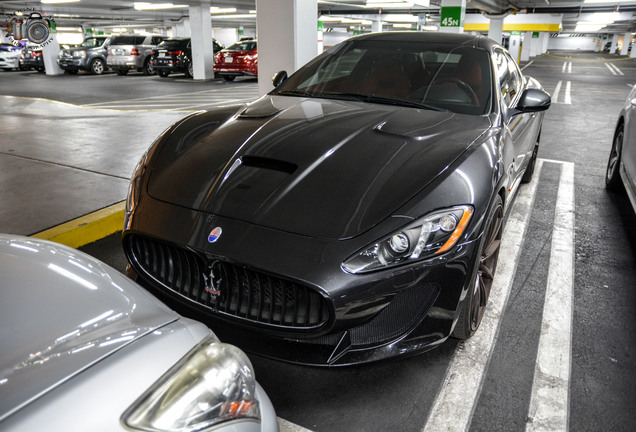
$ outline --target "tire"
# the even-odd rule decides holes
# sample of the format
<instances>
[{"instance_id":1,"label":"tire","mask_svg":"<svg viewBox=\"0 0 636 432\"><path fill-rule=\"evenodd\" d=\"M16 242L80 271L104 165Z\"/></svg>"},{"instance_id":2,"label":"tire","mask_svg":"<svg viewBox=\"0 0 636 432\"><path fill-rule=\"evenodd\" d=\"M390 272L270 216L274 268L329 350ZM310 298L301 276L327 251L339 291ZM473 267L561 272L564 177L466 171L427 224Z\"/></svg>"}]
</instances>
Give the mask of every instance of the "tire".
<instances>
[{"instance_id":1,"label":"tire","mask_svg":"<svg viewBox=\"0 0 636 432\"><path fill-rule=\"evenodd\" d=\"M521 183L529 183L532 179L535 168L537 156L539 148L540 138L541 132L539 132L533 151L530 161L522 178Z\"/></svg>"},{"instance_id":2,"label":"tire","mask_svg":"<svg viewBox=\"0 0 636 432\"><path fill-rule=\"evenodd\" d=\"M120 76L124 76L128 74L129 70L127 69L115 69L116 74Z\"/></svg>"},{"instance_id":3,"label":"tire","mask_svg":"<svg viewBox=\"0 0 636 432\"><path fill-rule=\"evenodd\" d=\"M224 75L223 78L226 81L234 81L235 77L236 76L228 75Z\"/></svg>"},{"instance_id":4,"label":"tire","mask_svg":"<svg viewBox=\"0 0 636 432\"><path fill-rule=\"evenodd\" d=\"M77 69L67 69L69 70L65 70L65 72L71 75L75 75L79 72L78 71Z\"/></svg>"},{"instance_id":5,"label":"tire","mask_svg":"<svg viewBox=\"0 0 636 432\"><path fill-rule=\"evenodd\" d=\"M478 251L478 259L471 280L470 287L462 304L458 320L452 334L454 338L465 340L471 337L477 330L483 317L494 278L500 247L503 228L503 200L497 195L490 208Z\"/></svg>"},{"instance_id":6,"label":"tire","mask_svg":"<svg viewBox=\"0 0 636 432\"><path fill-rule=\"evenodd\" d=\"M191 61L189 60L188 59L187 64L184 73L187 79L188 78L192 78L193 76L193 66Z\"/></svg>"},{"instance_id":7,"label":"tire","mask_svg":"<svg viewBox=\"0 0 636 432\"><path fill-rule=\"evenodd\" d=\"M144 64L143 68L142 69L142 73L145 75L154 75L155 73L155 71L154 66L151 65L149 59L147 59Z\"/></svg>"},{"instance_id":8,"label":"tire","mask_svg":"<svg viewBox=\"0 0 636 432\"><path fill-rule=\"evenodd\" d=\"M92 59L90 66L90 72L95 75L99 75L103 74L105 70L105 66L104 61L98 58L97 58L93 60Z\"/></svg>"},{"instance_id":9,"label":"tire","mask_svg":"<svg viewBox=\"0 0 636 432\"><path fill-rule=\"evenodd\" d=\"M158 70L157 73L159 76L164 77L164 78L169 76L169 72L168 71Z\"/></svg>"},{"instance_id":10,"label":"tire","mask_svg":"<svg viewBox=\"0 0 636 432\"><path fill-rule=\"evenodd\" d=\"M624 134L624 125L621 123L617 128L615 132L612 147L608 161L605 179L605 184L607 189L615 191L623 191L623 184L619 173Z\"/></svg>"}]
</instances>

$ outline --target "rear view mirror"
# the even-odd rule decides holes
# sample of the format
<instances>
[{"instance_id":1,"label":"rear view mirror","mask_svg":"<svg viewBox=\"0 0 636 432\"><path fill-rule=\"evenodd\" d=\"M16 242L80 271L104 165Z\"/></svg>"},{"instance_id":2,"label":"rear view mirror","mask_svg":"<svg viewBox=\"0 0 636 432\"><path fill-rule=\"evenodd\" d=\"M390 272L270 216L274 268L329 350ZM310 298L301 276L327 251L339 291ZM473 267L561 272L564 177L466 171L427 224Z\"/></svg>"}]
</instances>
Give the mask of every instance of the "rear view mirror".
<instances>
[{"instance_id":1,"label":"rear view mirror","mask_svg":"<svg viewBox=\"0 0 636 432\"><path fill-rule=\"evenodd\" d=\"M286 71L278 71L274 76L272 81L274 86L274 87L278 87L281 84L286 80L288 76Z\"/></svg>"},{"instance_id":2,"label":"rear view mirror","mask_svg":"<svg viewBox=\"0 0 636 432\"><path fill-rule=\"evenodd\" d=\"M508 119L518 114L538 112L547 110L551 104L551 96L546 92L539 89L530 88L525 90L522 94L516 107L508 111Z\"/></svg>"}]
</instances>

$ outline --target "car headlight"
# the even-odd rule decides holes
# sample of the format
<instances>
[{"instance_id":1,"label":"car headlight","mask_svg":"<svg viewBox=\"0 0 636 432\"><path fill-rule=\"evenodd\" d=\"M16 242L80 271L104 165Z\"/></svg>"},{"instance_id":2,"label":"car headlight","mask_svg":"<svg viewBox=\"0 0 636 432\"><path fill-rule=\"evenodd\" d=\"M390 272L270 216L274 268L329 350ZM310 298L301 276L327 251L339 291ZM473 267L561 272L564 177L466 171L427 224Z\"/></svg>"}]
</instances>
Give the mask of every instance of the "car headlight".
<instances>
[{"instance_id":1,"label":"car headlight","mask_svg":"<svg viewBox=\"0 0 636 432\"><path fill-rule=\"evenodd\" d=\"M122 423L135 430L158 432L162 431L206 431L223 422L238 419L250 419L260 422L260 408L255 396L256 383L250 361L241 350L231 345L220 343L210 335L194 348L156 382L122 414Z\"/></svg>"},{"instance_id":2,"label":"car headlight","mask_svg":"<svg viewBox=\"0 0 636 432\"><path fill-rule=\"evenodd\" d=\"M73 53L73 57L78 58L79 58L83 57L86 53L86 51L85 50L82 50L78 51L74 51Z\"/></svg>"},{"instance_id":3,"label":"car headlight","mask_svg":"<svg viewBox=\"0 0 636 432\"><path fill-rule=\"evenodd\" d=\"M355 274L383 269L424 259L443 254L454 246L464 231L473 213L473 208L469 206L458 206L451 208L434 212L413 222L402 229L372 244L345 260L342 266L345 271Z\"/></svg>"},{"instance_id":4,"label":"car headlight","mask_svg":"<svg viewBox=\"0 0 636 432\"><path fill-rule=\"evenodd\" d=\"M129 185L125 211L126 213L130 213L134 208L139 198L140 191L141 185L141 181L144 174L147 160L148 153L146 151L140 159L135 168L132 175Z\"/></svg>"}]
</instances>

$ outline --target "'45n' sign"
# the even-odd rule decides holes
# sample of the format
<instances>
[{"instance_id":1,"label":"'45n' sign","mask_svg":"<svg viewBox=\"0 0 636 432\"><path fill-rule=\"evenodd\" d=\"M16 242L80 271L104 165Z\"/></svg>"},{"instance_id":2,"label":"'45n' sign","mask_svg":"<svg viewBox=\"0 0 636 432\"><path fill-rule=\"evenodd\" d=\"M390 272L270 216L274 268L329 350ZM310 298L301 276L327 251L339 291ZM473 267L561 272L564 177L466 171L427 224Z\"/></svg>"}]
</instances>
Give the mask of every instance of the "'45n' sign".
<instances>
[{"instance_id":1,"label":"'45n' sign","mask_svg":"<svg viewBox=\"0 0 636 432\"><path fill-rule=\"evenodd\" d=\"M442 7L440 14L440 21L441 27L460 27L462 20L462 7L458 6L453 6L451 7Z\"/></svg>"}]
</instances>

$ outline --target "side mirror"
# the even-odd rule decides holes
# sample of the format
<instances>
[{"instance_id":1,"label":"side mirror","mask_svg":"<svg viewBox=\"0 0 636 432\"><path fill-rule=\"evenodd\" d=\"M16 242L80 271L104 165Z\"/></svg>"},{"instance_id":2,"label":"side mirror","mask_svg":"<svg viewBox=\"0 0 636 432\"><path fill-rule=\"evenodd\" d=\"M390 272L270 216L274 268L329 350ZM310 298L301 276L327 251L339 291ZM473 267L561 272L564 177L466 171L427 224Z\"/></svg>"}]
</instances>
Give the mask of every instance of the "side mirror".
<instances>
[{"instance_id":1,"label":"side mirror","mask_svg":"<svg viewBox=\"0 0 636 432\"><path fill-rule=\"evenodd\" d=\"M525 90L522 94L516 107L508 111L508 118L511 118L516 115L526 113L538 112L547 110L551 104L551 96L545 91L538 89L531 88Z\"/></svg>"},{"instance_id":2,"label":"side mirror","mask_svg":"<svg viewBox=\"0 0 636 432\"><path fill-rule=\"evenodd\" d=\"M278 71L274 76L272 80L274 87L278 87L281 84L286 80L288 76L286 71Z\"/></svg>"}]
</instances>

